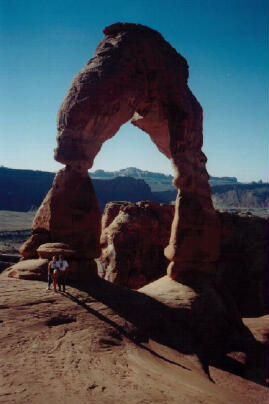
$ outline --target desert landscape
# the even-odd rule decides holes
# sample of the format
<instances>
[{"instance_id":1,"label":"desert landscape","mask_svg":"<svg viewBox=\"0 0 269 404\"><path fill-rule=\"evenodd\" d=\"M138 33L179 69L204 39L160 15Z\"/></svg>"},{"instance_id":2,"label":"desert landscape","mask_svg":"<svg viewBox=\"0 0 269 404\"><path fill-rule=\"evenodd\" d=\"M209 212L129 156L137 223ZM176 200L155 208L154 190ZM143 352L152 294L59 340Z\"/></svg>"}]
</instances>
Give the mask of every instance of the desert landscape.
<instances>
[{"instance_id":1,"label":"desert landscape","mask_svg":"<svg viewBox=\"0 0 269 404\"><path fill-rule=\"evenodd\" d=\"M0 180L5 183L0 214L0 280L1 288L0 311L1 377L0 402L7 404L98 403L163 404L239 404L264 404L268 402L268 345L269 341L268 256L268 184L238 184L235 177L210 177L206 169L207 158L202 150L203 140L203 109L188 86L189 67L186 59L167 42L159 32L141 24L115 23L104 28L104 38L97 47L94 55L73 79L57 114L57 144L53 158L64 166L56 173L0 168ZM120 127L127 121L146 132L158 149L172 162L174 177L131 168L110 175L103 170L89 176L89 171L104 142L113 137ZM48 265L53 255L63 255L69 264L67 287L64 292L47 288Z\"/></svg>"}]
</instances>

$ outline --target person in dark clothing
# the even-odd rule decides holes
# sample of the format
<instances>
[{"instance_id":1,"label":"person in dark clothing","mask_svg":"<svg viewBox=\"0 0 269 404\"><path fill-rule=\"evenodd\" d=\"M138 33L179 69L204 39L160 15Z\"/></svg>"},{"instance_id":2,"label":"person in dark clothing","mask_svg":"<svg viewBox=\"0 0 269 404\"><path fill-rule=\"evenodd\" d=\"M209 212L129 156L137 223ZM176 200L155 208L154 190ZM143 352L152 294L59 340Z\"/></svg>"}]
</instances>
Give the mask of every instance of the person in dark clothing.
<instances>
[{"instance_id":1,"label":"person in dark clothing","mask_svg":"<svg viewBox=\"0 0 269 404\"><path fill-rule=\"evenodd\" d=\"M68 263L61 254L59 257L59 259L56 264L59 271L58 286L59 289L57 290L65 292L66 282L68 269L69 267ZM62 286L62 290L61 288Z\"/></svg>"}]
</instances>

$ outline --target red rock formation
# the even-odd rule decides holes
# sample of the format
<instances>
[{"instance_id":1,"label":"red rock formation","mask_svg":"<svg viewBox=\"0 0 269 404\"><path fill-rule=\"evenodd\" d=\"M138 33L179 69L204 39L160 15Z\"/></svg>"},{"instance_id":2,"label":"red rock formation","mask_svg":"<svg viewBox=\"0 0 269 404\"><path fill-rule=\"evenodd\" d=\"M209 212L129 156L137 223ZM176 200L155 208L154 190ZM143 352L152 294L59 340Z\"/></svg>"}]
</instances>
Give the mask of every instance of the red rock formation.
<instances>
[{"instance_id":1,"label":"red rock formation","mask_svg":"<svg viewBox=\"0 0 269 404\"><path fill-rule=\"evenodd\" d=\"M23 257L22 260L27 259L37 258L38 256L37 250L39 246L43 244L48 242L50 240L50 236L48 232L41 232L39 233L33 233L29 239L20 247L19 251Z\"/></svg>"},{"instance_id":2,"label":"red rock formation","mask_svg":"<svg viewBox=\"0 0 269 404\"><path fill-rule=\"evenodd\" d=\"M14 264L7 268L4 273L7 273L9 277L14 278L20 279L35 280L39 280L46 281L48 276L47 277L48 269L48 259L29 259Z\"/></svg>"},{"instance_id":3,"label":"red rock formation","mask_svg":"<svg viewBox=\"0 0 269 404\"><path fill-rule=\"evenodd\" d=\"M46 242L60 243L65 243L69 245L71 249L76 251L75 256L78 258L87 258L91 259L100 255L100 247L99 243L100 235L100 226L101 216L99 211L98 204L91 181L86 170L78 170L68 166L58 172L54 180L53 185L39 209L33 222L32 229L33 236L22 247L20 251L25 258L33 257L37 256L37 248Z\"/></svg>"},{"instance_id":4,"label":"red rock formation","mask_svg":"<svg viewBox=\"0 0 269 404\"><path fill-rule=\"evenodd\" d=\"M208 183L208 175L205 167L206 158L202 151L202 108L187 86L188 70L187 61L167 43L158 32L137 24L126 24L118 23L106 28L104 32L106 37L99 45L94 56L74 79L58 114L58 146L55 152L55 160L70 165L81 162L90 168L96 155L104 142L115 134L123 123L131 119L132 123L147 132L160 151L170 158L175 171L175 185L179 189L169 245L164 253L171 262L169 275L174 278L179 270L187 266L197 268L197 262L203 263L199 267L205 270L213 268L209 264L217 260L219 252L219 222L212 205L210 189Z\"/></svg>"},{"instance_id":5,"label":"red rock formation","mask_svg":"<svg viewBox=\"0 0 269 404\"><path fill-rule=\"evenodd\" d=\"M126 203L122 202L107 204L102 219L102 228L101 243L102 253L100 259L104 272L103 276L114 283L136 289L164 275L168 262L163 253L164 248L169 242L171 223L175 207L167 205L161 205L151 202Z\"/></svg>"},{"instance_id":6,"label":"red rock formation","mask_svg":"<svg viewBox=\"0 0 269 404\"><path fill-rule=\"evenodd\" d=\"M72 257L76 254L76 251L70 249L70 246L66 244L62 243L47 243L40 245L37 250L37 251L39 258L48 259L49 259L54 256L60 257L59 256L59 255L63 255L66 259Z\"/></svg>"},{"instance_id":7,"label":"red rock formation","mask_svg":"<svg viewBox=\"0 0 269 404\"><path fill-rule=\"evenodd\" d=\"M163 255L163 251L169 238L170 230L174 207L170 205L160 205L153 202L127 203L119 202L107 204L102 220L101 248L102 252L100 259L104 272L103 276L114 283L132 288L139 288L165 275L166 261ZM221 225L221 253L217 265L217 279L225 285L235 300L242 316L251 316L262 315L269 312L269 302L267 293L269 280L268 273L269 258L268 251L268 239L269 225L268 220L249 215L220 212L218 214Z\"/></svg>"},{"instance_id":8,"label":"red rock formation","mask_svg":"<svg viewBox=\"0 0 269 404\"><path fill-rule=\"evenodd\" d=\"M202 125L202 108L187 86L188 66L186 60L157 32L139 24L116 23L104 29L105 38L98 46L94 56L73 80L58 113L58 145L55 151L55 159L68 167L57 174L52 188L38 212L33 225L33 234L49 234L49 242L65 242L84 256L97 257L98 248L97 243L100 226L99 215L93 188L85 185L87 169L92 167L93 162L103 143L114 135L122 125L129 120L148 134L161 152L171 160L175 174L174 182L178 190L170 239L164 255L171 261L168 270L168 275L175 280L179 272L186 269L214 271L214 265L219 255L219 222L211 201L211 193L208 182L209 177L205 167L207 159L201 150L203 142Z\"/></svg>"}]
</instances>

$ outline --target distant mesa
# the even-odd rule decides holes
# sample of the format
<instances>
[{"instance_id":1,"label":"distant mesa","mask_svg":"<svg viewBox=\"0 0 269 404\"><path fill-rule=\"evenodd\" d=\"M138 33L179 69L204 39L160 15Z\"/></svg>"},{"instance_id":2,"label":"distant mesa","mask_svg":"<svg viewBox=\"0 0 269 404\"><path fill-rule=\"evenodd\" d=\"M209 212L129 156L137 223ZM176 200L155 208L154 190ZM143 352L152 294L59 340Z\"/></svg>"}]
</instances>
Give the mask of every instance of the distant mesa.
<instances>
[{"instance_id":1,"label":"distant mesa","mask_svg":"<svg viewBox=\"0 0 269 404\"><path fill-rule=\"evenodd\" d=\"M35 210L39 207L47 193L51 187L56 173L29 170L15 169L0 167L0 210L23 211ZM142 179L137 179L130 177L120 177L114 176L108 181L101 177L92 180L93 185L98 199L99 207L102 213L107 202L121 200L135 202L142 200L159 200L152 193L149 185Z\"/></svg>"},{"instance_id":2,"label":"distant mesa","mask_svg":"<svg viewBox=\"0 0 269 404\"><path fill-rule=\"evenodd\" d=\"M172 203L176 200L177 190L172 183L172 176L159 173L141 170L137 168L129 168L116 171L110 171L98 170L89 173L97 196L101 213L107 203L113 201L122 201L137 202L141 200L148 200L163 203ZM20 211L25 212L31 210L35 210L39 207L47 192L51 188L55 173L48 172L0 167L0 210ZM269 206L269 184L265 183L251 183L245 184L239 183L235 177L210 177L209 183L211 183L212 197L215 208L224 210L239 209L264 210L265 216Z\"/></svg>"},{"instance_id":3,"label":"distant mesa","mask_svg":"<svg viewBox=\"0 0 269 404\"><path fill-rule=\"evenodd\" d=\"M173 176L157 172L152 172L144 170L139 169L134 167L128 167L128 168L115 171L105 171L100 169L90 173L91 178L96 179L102 178L106 179L118 177L131 177L139 179L143 179L151 188L152 192L176 190L173 184ZM209 184L212 186L216 185L233 184L237 184L238 182L236 177L213 177L209 176Z\"/></svg>"}]
</instances>

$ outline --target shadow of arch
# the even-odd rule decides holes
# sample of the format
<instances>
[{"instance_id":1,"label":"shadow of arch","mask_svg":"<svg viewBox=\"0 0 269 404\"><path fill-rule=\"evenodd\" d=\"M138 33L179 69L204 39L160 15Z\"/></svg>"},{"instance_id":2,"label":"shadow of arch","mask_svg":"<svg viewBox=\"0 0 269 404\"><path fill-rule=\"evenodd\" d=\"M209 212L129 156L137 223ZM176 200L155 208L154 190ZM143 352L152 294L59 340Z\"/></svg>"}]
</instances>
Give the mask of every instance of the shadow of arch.
<instances>
[{"instance_id":1,"label":"shadow of arch","mask_svg":"<svg viewBox=\"0 0 269 404\"><path fill-rule=\"evenodd\" d=\"M147 350L157 357L158 353L149 349L145 344L150 339L175 350L185 355L194 355L201 367L211 380L210 367L213 366L229 372L262 385L267 385L266 380L268 376L267 358L268 344L263 344L257 341L249 330L236 315L236 308L229 294L221 285L217 285L214 277L207 277L201 282L197 282L195 274L186 274L186 281L185 276L181 277L181 281L197 293L194 304L189 305L183 302L176 307L174 301L163 303L158 296L153 297L141 292L118 286L99 278L91 280L88 284L78 285L78 289L83 290L92 298L105 304L126 321L125 325L121 326L103 311L100 313L74 295L66 292L65 296L83 307L89 312L110 325L123 336L130 340L143 349ZM237 357L229 356L230 352L242 352L247 356L244 363L239 362ZM206 307L203 318L201 308L206 302ZM159 356L163 361L172 362L164 356ZM172 363L178 366L185 367L178 361ZM224 306L220 310L220 305Z\"/></svg>"}]
</instances>

